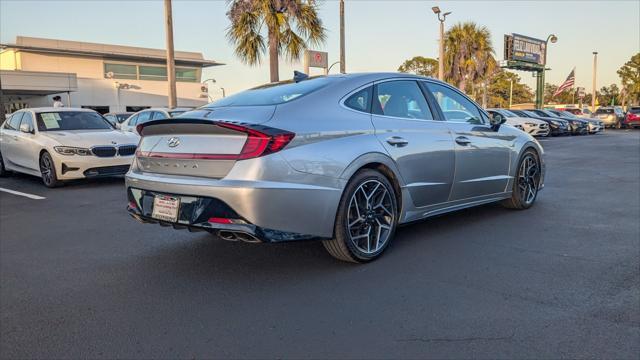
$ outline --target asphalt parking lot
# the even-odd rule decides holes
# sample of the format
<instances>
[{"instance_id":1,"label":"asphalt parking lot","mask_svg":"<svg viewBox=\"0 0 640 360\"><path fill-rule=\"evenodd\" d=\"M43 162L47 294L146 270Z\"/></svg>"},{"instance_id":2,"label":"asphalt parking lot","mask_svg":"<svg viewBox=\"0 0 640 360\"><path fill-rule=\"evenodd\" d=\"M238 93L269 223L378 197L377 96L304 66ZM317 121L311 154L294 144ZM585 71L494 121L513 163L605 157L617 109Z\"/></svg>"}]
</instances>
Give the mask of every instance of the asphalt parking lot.
<instances>
[{"instance_id":1,"label":"asphalt parking lot","mask_svg":"<svg viewBox=\"0 0 640 360\"><path fill-rule=\"evenodd\" d=\"M126 201L122 179L82 181L54 190L43 187L38 179L20 175L0 179L0 187L45 197L37 200L0 192L0 358L345 358L638 358L640 343L640 131L621 130L590 136L544 139L548 173L545 187L532 210L512 211L493 205L462 211L401 228L391 248L381 259L365 266L340 263L327 254L320 243L309 242L269 245L225 242L205 233L192 233L136 223L125 212Z\"/></svg>"}]
</instances>

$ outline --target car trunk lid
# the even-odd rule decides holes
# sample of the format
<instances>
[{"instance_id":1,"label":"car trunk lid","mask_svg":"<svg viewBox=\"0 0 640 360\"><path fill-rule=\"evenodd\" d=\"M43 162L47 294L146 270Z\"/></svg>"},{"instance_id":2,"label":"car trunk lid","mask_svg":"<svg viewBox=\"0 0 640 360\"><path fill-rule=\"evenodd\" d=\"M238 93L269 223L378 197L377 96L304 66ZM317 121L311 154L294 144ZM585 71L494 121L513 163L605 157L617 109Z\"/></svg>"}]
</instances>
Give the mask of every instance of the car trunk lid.
<instances>
[{"instance_id":1,"label":"car trunk lid","mask_svg":"<svg viewBox=\"0 0 640 360\"><path fill-rule=\"evenodd\" d=\"M280 150L293 138L293 134L285 131L255 124L203 119L176 118L174 119L149 122L139 126L138 130L142 136L136 155L139 167L145 172L176 175L204 177L218 179L226 176L237 161L253 158Z\"/></svg>"}]
</instances>

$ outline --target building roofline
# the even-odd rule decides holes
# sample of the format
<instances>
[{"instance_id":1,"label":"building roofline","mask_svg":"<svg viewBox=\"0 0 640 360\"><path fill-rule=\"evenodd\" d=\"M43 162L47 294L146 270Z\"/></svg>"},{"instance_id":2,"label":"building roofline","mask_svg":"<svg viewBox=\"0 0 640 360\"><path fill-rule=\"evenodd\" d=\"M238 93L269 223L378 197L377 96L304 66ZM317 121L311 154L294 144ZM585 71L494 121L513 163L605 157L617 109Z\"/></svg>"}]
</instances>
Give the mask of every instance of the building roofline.
<instances>
[{"instance_id":1,"label":"building roofline","mask_svg":"<svg viewBox=\"0 0 640 360\"><path fill-rule=\"evenodd\" d=\"M161 63L166 62L166 57L163 49L156 49L114 45L50 39L36 38L17 36L15 44L0 44L0 49L13 49L27 52L82 56L89 57L96 57L115 60L128 61L139 61ZM207 67L225 65L216 61L204 59L201 53L176 51L175 56L176 65Z\"/></svg>"}]
</instances>

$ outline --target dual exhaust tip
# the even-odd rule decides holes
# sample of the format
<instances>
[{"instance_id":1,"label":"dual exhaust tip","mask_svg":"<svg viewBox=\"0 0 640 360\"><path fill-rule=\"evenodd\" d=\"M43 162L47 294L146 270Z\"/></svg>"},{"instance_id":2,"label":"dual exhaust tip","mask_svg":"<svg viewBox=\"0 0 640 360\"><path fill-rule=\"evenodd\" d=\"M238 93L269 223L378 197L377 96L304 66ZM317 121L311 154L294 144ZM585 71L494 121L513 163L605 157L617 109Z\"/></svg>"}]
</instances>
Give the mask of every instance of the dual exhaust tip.
<instances>
[{"instance_id":1,"label":"dual exhaust tip","mask_svg":"<svg viewBox=\"0 0 640 360\"><path fill-rule=\"evenodd\" d=\"M241 241L249 243L258 243L263 242L256 237L250 234L242 232L238 232L225 230L218 231L218 236L224 240L233 241Z\"/></svg>"}]
</instances>

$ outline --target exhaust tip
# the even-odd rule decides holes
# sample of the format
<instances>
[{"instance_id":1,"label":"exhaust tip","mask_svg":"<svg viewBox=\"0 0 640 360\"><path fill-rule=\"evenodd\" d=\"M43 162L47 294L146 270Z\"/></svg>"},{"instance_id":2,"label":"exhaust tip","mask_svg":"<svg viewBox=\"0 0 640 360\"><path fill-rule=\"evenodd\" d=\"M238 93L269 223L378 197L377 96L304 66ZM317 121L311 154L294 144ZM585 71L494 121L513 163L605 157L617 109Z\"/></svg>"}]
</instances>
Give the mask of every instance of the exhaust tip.
<instances>
[{"instance_id":1,"label":"exhaust tip","mask_svg":"<svg viewBox=\"0 0 640 360\"><path fill-rule=\"evenodd\" d=\"M237 241L238 239L238 238L235 233L228 231L219 231L218 234L219 237L225 240L232 241Z\"/></svg>"}]
</instances>

